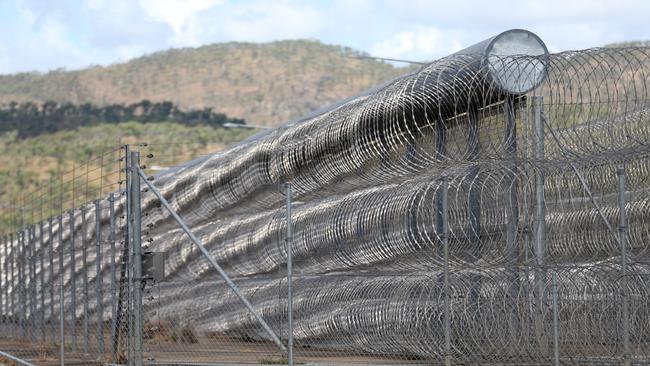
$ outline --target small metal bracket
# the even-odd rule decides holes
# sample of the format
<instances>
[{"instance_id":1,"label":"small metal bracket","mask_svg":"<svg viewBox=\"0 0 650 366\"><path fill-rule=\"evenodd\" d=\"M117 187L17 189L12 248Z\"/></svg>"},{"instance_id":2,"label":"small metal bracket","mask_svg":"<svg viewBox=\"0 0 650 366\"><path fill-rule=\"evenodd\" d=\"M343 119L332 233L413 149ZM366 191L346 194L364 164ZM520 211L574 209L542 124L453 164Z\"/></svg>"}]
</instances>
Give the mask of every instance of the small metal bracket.
<instances>
[{"instance_id":1,"label":"small metal bracket","mask_svg":"<svg viewBox=\"0 0 650 366\"><path fill-rule=\"evenodd\" d=\"M164 252L146 252L141 255L142 267L142 277L145 279L152 279L158 283L163 282L165 277L164 258Z\"/></svg>"}]
</instances>

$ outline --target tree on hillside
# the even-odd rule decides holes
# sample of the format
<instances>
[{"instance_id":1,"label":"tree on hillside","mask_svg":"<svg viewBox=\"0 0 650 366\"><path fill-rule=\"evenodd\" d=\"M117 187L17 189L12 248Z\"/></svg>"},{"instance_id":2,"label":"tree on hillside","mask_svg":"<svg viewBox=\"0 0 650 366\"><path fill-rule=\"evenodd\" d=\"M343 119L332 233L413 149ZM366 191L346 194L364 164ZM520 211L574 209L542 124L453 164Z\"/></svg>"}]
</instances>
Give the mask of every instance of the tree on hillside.
<instances>
[{"instance_id":1,"label":"tree on hillside","mask_svg":"<svg viewBox=\"0 0 650 366\"><path fill-rule=\"evenodd\" d=\"M216 128L226 123L244 124L243 120L228 117L224 114L214 112L211 108L183 111L171 102L167 101L153 103L146 99L136 103L127 105L121 104L112 104L104 106L95 106L89 103L85 103L77 106L71 103L60 104L53 101L47 101L40 105L30 102L19 103L13 102L4 107L0 108L0 133L16 130L18 138L32 137L44 133L52 133L62 130L73 130L83 126L91 126L103 123L117 124L122 122L133 121L145 123L153 123L167 121L172 121L188 125L208 125Z\"/></svg>"}]
</instances>

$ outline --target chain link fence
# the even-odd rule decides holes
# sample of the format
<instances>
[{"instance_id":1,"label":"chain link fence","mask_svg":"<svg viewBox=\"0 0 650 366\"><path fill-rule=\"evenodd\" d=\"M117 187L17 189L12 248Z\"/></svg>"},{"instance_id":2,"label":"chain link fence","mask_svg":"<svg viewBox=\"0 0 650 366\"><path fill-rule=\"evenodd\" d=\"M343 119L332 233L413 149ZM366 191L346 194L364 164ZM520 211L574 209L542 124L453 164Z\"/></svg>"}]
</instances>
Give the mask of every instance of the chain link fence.
<instances>
[{"instance_id":1,"label":"chain link fence","mask_svg":"<svg viewBox=\"0 0 650 366\"><path fill-rule=\"evenodd\" d=\"M641 365L649 363L648 226L650 203L648 83L650 48L600 49L550 54L538 43L529 44L528 55L509 54L498 46L502 35L476 47L501 52L457 53L328 109L255 136L227 150L176 165L164 153L165 147L147 144L119 149L117 186L51 219L36 220L6 235L0 258L3 341L19 355L30 349L31 359L56 362L57 346L79 363L180 364L327 364ZM512 31L506 36L536 40L529 32Z\"/></svg>"}]
</instances>

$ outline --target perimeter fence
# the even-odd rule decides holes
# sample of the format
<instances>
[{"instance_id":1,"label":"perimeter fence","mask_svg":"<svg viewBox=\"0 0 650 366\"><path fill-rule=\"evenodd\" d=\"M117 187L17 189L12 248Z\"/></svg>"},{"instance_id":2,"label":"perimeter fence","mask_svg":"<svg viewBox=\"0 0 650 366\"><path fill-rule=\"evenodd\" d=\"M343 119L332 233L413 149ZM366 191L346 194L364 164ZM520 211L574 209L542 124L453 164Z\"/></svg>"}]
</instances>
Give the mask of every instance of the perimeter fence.
<instances>
[{"instance_id":1,"label":"perimeter fence","mask_svg":"<svg viewBox=\"0 0 650 366\"><path fill-rule=\"evenodd\" d=\"M454 54L326 110L257 135L232 148L155 173L149 168L167 165L152 153L153 144L120 150L117 187L98 201L6 234L0 258L3 337L58 347L103 361L158 364L217 363L391 364L638 365L650 363L649 239L650 197L650 115L648 91L650 48L589 50L528 56L491 54L489 60L470 54Z\"/></svg>"}]
</instances>

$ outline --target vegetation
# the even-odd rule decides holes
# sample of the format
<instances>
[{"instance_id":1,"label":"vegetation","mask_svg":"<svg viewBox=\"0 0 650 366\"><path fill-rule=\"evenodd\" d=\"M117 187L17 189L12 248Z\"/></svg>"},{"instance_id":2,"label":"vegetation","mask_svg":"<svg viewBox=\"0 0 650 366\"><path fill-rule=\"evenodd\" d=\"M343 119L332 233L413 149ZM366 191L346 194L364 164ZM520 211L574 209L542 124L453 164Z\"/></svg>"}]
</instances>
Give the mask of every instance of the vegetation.
<instances>
[{"instance_id":1,"label":"vegetation","mask_svg":"<svg viewBox=\"0 0 650 366\"><path fill-rule=\"evenodd\" d=\"M199 110L182 111L170 101L153 103L148 100L144 100L130 105L113 104L100 107L87 103L78 106L70 103L59 104L50 100L40 105L30 102L18 103L12 102L7 106L0 109L0 133L17 130L17 138L33 137L43 133L51 133L63 130L74 130L80 127L97 125L101 123L109 123L113 124L130 121L137 121L145 123L152 123L162 121L174 121L184 125L206 125L216 127L221 126L225 123L244 124L243 120L230 118L220 113L214 113L210 107Z\"/></svg>"},{"instance_id":2,"label":"vegetation","mask_svg":"<svg viewBox=\"0 0 650 366\"><path fill-rule=\"evenodd\" d=\"M17 208L26 207L25 221L31 222L57 214L64 210L92 200L117 189L117 183L121 178L119 170L120 164L119 159L124 153L119 147L125 144L138 145L144 164L150 167L169 167L202 155L221 150L254 134L255 130L216 128L207 125L189 126L170 121L145 124L133 121L116 124L103 124L81 127L74 131L62 131L21 139L17 139L17 130L0 134L0 218L0 231L9 227L18 220L15 213ZM74 189L75 201L71 198Z\"/></svg>"},{"instance_id":3,"label":"vegetation","mask_svg":"<svg viewBox=\"0 0 650 366\"><path fill-rule=\"evenodd\" d=\"M296 40L263 44L245 43L222 43L196 48L174 49L156 53L119 64L103 67L98 66L76 71L57 70L46 73L23 73L12 75L0 75L0 104L31 101L41 103L50 100L60 103L105 105L116 104L128 105L146 99L154 103L169 101L183 109L201 109L208 107L232 117L243 118L250 124L272 126L300 116L345 97L350 96L407 71L379 61L355 58L362 54L349 48L322 44L316 41Z\"/></svg>"},{"instance_id":4,"label":"vegetation","mask_svg":"<svg viewBox=\"0 0 650 366\"><path fill-rule=\"evenodd\" d=\"M15 208L24 207L27 212L20 215L20 220L34 221L91 200L119 188L120 172L119 158L124 152L117 147L126 144L140 144L144 163L150 168L173 166L203 154L218 151L253 134L253 130L219 128L224 122L243 123L242 118L254 125L276 125L363 90L408 71L379 61L357 58L362 54L349 48L322 44L316 41L297 40L264 44L242 43L217 44L191 49L175 49L156 53L119 64L74 71L57 70L46 73L25 73L0 76L0 121L0 224L5 229L16 223Z\"/></svg>"}]
</instances>

